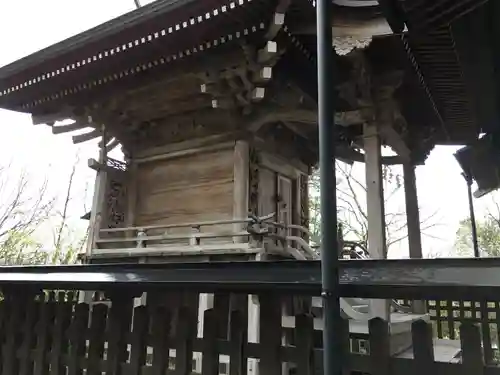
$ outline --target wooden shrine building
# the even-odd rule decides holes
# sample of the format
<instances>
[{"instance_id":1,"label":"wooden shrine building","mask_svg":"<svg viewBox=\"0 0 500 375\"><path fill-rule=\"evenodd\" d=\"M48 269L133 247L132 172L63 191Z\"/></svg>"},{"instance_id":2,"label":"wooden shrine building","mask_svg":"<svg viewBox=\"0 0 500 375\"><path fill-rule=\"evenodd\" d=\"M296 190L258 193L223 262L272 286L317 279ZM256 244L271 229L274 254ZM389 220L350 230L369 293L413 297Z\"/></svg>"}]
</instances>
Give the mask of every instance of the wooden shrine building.
<instances>
[{"instance_id":1,"label":"wooden shrine building","mask_svg":"<svg viewBox=\"0 0 500 375\"><path fill-rule=\"evenodd\" d=\"M49 124L54 134L73 132L74 144L99 139L100 154L88 164L97 172L92 210L87 216L91 229L84 265L74 268L46 269L28 269L29 279L15 280L16 269L0 272L0 283L10 284L4 300L2 374L29 373L29 365L70 374L97 373L164 374L169 366L167 356L176 358L172 370L181 375L200 371L204 374L287 373L311 374L322 354L321 341L313 331L322 331L322 304L318 297L318 251L309 245L308 177L318 161L318 139L315 2L308 0L160 0L0 68L0 108L32 114L33 125ZM368 250L371 258L386 259L382 164L403 164L410 252L412 258L422 257L414 167L423 163L435 145L476 145L481 133L497 137L499 120L499 53L494 46L500 5L486 0L383 0L333 0L332 28L334 39L335 134L337 159L366 162L369 237ZM441 307L414 301L407 307L392 298L423 300L443 297L445 293L482 291L483 304L499 288L469 276L470 288L448 274L443 263L433 264L434 273L417 278L446 289L415 285L405 278L402 286L377 292L383 283L368 261L360 261L344 269L345 292L341 304L345 319L346 358L354 360L345 368L371 373L400 375L417 362L418 373L445 371L468 375L485 369L480 351L484 344L486 365L493 361L492 337L471 325L464 325L462 342L432 342L428 323L434 306L438 322ZM480 266L460 263L452 265L468 276ZM15 297L20 285L33 292L34 298ZM121 145L124 161L112 159L108 153ZM74 291L83 290L86 297L75 307ZM48 342L42 327L52 327L55 335ZM380 260L385 272L391 275L393 263ZM393 156L381 156L382 145L394 150ZM31 315L30 305L41 307L41 316ZM40 294L38 288L68 292ZM483 327L490 326L486 315L481 312ZM159 293L158 285L167 285L168 292ZM376 359L369 363L361 357L367 354ZM401 267L415 267L413 263L403 262ZM33 290L37 278L45 280ZM104 292L105 301L93 292ZM412 273L425 272L423 265Z\"/></svg>"},{"instance_id":2,"label":"wooden shrine building","mask_svg":"<svg viewBox=\"0 0 500 375\"><path fill-rule=\"evenodd\" d=\"M242 223L214 224L248 218L248 213L258 216L276 213L274 221L291 227L284 231L300 242L307 232L289 226L308 227L307 176L317 161L317 90L313 3L308 0L257 1L243 0L225 2L215 1L158 1L29 56L0 70L0 107L33 114L33 124L50 124L54 133L80 132L73 137L75 144L101 137L101 156L90 165L99 171L90 221L93 230L87 256L93 258L165 255L158 245L136 249L139 240L115 243L111 240L124 235L123 228L167 229L172 237L195 230L207 232L206 228L171 227L185 223L213 222L208 232L227 233L224 239L206 235L195 240L220 254L223 249L248 252L248 241L237 240ZM349 1L335 5L334 29L336 109L337 158L349 161L366 161L369 182L370 254L383 259L385 251L380 171L382 163L405 164L409 221L418 216L412 166L423 163L435 144L468 144L495 126L497 120L494 59L482 45L470 43L469 32L475 32L480 41L487 32L480 19L490 4L476 9L476 2L448 11L440 9L432 23L422 27L420 20L427 15L425 5L408 6L406 25L414 34L397 29L403 21L388 16L371 1ZM420 252L418 220L410 226L411 253L417 258ZM120 144L126 158L122 164L107 157L109 151ZM397 156L381 158L380 144L391 146ZM475 101L478 90L488 90L487 100ZM57 122L71 118L73 122L62 126ZM277 237L271 241L280 247Z\"/></svg>"}]
</instances>

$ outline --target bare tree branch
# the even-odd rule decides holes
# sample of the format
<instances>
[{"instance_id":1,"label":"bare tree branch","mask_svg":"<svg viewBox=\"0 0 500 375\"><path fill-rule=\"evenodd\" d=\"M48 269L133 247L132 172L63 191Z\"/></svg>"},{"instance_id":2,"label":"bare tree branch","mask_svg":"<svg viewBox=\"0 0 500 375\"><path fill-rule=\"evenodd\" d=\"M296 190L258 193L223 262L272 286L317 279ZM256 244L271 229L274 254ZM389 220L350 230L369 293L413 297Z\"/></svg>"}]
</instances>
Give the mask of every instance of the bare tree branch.
<instances>
[{"instance_id":1,"label":"bare tree branch","mask_svg":"<svg viewBox=\"0 0 500 375\"><path fill-rule=\"evenodd\" d=\"M338 212L339 216L343 218L345 234L351 234L360 241L366 242L368 234L368 221L366 203L366 198L363 199L367 191L366 186L362 180L357 178L354 166L358 164L347 165L337 162L336 166L340 180L337 184L336 188L337 192ZM407 229L407 220L406 213L404 209L391 210L387 208L390 207L389 202L394 200L401 191L402 185L402 178L401 174L387 166L383 171L384 197L384 202L386 206L386 210L385 216L386 226L387 247L392 246L408 237ZM421 220L421 229L423 236L425 231L439 225L435 219L437 211ZM312 176L313 181L318 182L317 173ZM314 188L315 185L310 185Z\"/></svg>"},{"instance_id":2,"label":"bare tree branch","mask_svg":"<svg viewBox=\"0 0 500 375\"><path fill-rule=\"evenodd\" d=\"M25 171L21 172L16 178L9 165L0 169L0 243L10 232L17 231L22 231L30 234L38 228L40 224L48 219L52 212L55 200L54 197L48 197L47 188L48 184L46 179L38 186L30 182L29 177Z\"/></svg>"}]
</instances>

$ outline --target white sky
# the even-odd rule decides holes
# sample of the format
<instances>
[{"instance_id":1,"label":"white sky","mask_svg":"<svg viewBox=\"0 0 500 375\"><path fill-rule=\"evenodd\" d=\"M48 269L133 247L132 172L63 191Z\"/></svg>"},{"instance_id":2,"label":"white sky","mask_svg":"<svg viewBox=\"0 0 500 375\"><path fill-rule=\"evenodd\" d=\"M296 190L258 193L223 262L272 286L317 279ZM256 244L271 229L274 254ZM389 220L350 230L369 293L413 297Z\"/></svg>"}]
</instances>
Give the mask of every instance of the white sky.
<instances>
[{"instance_id":1,"label":"white sky","mask_svg":"<svg viewBox=\"0 0 500 375\"><path fill-rule=\"evenodd\" d=\"M0 2L0 67L24 56L118 16L135 8L133 0L17 0ZM67 180L78 148L73 145L69 136L61 135L55 136L51 134L49 127L31 125L30 116L22 114L0 110L0 157L2 161L13 160L17 168L25 167L38 179L49 177L52 191L63 194L66 188ZM456 148L448 147L441 147L433 151L426 164L417 168L417 181L420 204L424 210L431 211L439 209L442 225L434 229L433 235L443 240L424 238L424 252L435 252L448 253L451 248L459 220L467 217L468 213L466 186L453 155ZM93 182L93 173L85 166L88 158L97 156L96 142L82 146L79 151L80 161L78 172L78 196L83 197L84 183ZM82 198L73 203L72 209L75 216L79 216L84 213ZM476 201L477 214L480 217L488 202L488 198ZM406 246L403 245L399 253L404 254ZM143 4L151 2L142 0Z\"/></svg>"}]
</instances>

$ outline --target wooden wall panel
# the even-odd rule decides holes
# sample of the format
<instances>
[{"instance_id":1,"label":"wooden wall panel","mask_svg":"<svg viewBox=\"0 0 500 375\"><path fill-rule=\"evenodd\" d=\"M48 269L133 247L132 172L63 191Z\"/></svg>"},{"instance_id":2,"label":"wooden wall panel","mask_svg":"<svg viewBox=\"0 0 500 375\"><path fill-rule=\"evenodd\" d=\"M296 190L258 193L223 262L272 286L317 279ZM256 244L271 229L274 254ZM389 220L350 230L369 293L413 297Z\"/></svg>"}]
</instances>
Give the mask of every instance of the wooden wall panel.
<instances>
[{"instance_id":1,"label":"wooden wall panel","mask_svg":"<svg viewBox=\"0 0 500 375\"><path fill-rule=\"evenodd\" d=\"M199 221L231 219L233 214L233 186L234 156L233 149L201 153L172 159L149 162L139 165L138 172L138 195L136 225L178 224Z\"/></svg>"}]
</instances>

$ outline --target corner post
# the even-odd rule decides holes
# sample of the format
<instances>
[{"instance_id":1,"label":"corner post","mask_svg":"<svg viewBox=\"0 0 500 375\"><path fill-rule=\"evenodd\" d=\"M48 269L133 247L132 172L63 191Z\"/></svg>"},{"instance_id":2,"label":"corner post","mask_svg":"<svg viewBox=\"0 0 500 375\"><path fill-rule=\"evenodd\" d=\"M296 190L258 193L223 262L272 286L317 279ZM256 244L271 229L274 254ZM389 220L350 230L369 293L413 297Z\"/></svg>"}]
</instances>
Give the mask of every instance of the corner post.
<instances>
[{"instance_id":1,"label":"corner post","mask_svg":"<svg viewBox=\"0 0 500 375\"><path fill-rule=\"evenodd\" d=\"M371 258L378 259L387 259L385 213L385 209L383 187L381 144L377 125L376 123L364 124L364 139L365 159L366 177L368 229L368 251ZM390 320L390 305L388 300L370 300L370 309L374 315L388 321Z\"/></svg>"},{"instance_id":2,"label":"corner post","mask_svg":"<svg viewBox=\"0 0 500 375\"><path fill-rule=\"evenodd\" d=\"M102 210L103 206L106 181L106 171L102 168L98 168L94 188L94 192L91 211L91 214L89 222L89 234L87 244L86 255L90 256L95 244L95 240L99 237L100 224L102 220ZM103 125L101 130L102 132L102 137L101 146L99 152L99 165L106 165L107 161L107 156L106 145L107 141L105 131L105 126Z\"/></svg>"}]
</instances>

